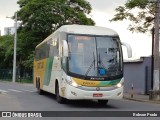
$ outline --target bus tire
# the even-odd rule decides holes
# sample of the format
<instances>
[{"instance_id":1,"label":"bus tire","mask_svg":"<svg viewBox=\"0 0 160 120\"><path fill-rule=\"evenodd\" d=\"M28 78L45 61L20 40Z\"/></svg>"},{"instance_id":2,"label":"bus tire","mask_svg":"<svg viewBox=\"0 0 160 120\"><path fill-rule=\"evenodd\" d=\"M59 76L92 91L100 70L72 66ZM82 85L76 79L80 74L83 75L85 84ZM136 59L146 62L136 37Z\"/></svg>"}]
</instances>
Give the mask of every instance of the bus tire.
<instances>
[{"instance_id":1,"label":"bus tire","mask_svg":"<svg viewBox=\"0 0 160 120\"><path fill-rule=\"evenodd\" d=\"M57 102L61 104L65 103L65 99L64 98L60 96L59 91L59 85L57 81L56 86L56 98Z\"/></svg>"},{"instance_id":2,"label":"bus tire","mask_svg":"<svg viewBox=\"0 0 160 120\"><path fill-rule=\"evenodd\" d=\"M98 100L98 103L101 105L106 105L108 102L108 100Z\"/></svg>"},{"instance_id":3,"label":"bus tire","mask_svg":"<svg viewBox=\"0 0 160 120\"><path fill-rule=\"evenodd\" d=\"M45 94L44 93L44 91L40 89L40 80L38 80L37 83L37 92L41 95Z\"/></svg>"},{"instance_id":4,"label":"bus tire","mask_svg":"<svg viewBox=\"0 0 160 120\"><path fill-rule=\"evenodd\" d=\"M36 88L38 88L38 81L36 76Z\"/></svg>"}]
</instances>

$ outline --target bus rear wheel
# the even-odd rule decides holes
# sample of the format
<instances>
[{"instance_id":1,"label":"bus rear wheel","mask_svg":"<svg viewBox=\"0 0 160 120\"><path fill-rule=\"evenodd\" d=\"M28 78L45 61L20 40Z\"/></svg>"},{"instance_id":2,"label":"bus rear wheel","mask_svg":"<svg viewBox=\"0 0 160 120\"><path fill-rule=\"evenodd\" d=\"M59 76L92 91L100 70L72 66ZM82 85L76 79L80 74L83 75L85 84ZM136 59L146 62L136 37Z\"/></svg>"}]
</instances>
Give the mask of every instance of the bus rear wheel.
<instances>
[{"instance_id":1,"label":"bus rear wheel","mask_svg":"<svg viewBox=\"0 0 160 120\"><path fill-rule=\"evenodd\" d=\"M64 98L60 96L59 91L59 86L57 82L56 87L56 98L57 102L61 104L65 103L65 99Z\"/></svg>"},{"instance_id":2,"label":"bus rear wheel","mask_svg":"<svg viewBox=\"0 0 160 120\"><path fill-rule=\"evenodd\" d=\"M44 91L40 89L40 81L38 81L37 84L37 92L41 95L45 94L44 93Z\"/></svg>"},{"instance_id":3,"label":"bus rear wheel","mask_svg":"<svg viewBox=\"0 0 160 120\"><path fill-rule=\"evenodd\" d=\"M98 103L101 105L106 105L108 102L108 100L98 100Z\"/></svg>"}]
</instances>

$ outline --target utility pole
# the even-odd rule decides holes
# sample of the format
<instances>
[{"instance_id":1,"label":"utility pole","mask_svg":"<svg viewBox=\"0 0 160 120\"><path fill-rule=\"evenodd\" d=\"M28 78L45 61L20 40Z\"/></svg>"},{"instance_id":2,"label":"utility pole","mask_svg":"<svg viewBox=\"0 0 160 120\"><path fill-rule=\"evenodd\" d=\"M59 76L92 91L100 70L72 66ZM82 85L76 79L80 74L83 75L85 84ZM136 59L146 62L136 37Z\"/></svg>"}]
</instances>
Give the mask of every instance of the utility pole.
<instances>
[{"instance_id":1,"label":"utility pole","mask_svg":"<svg viewBox=\"0 0 160 120\"><path fill-rule=\"evenodd\" d=\"M150 96L148 97L152 100L160 100L160 80L159 82L160 78L160 68L159 68L160 66L159 59L160 61L159 56L159 24L160 20L159 19L160 12L159 9L160 11L159 3L160 5L160 0L149 0L150 2L154 2L156 6L155 13L154 28L154 40L153 44L154 43L152 47L153 47L153 61L154 59L153 64L153 89L154 90L150 91Z\"/></svg>"},{"instance_id":2,"label":"utility pole","mask_svg":"<svg viewBox=\"0 0 160 120\"><path fill-rule=\"evenodd\" d=\"M153 89L154 91L158 91L160 86L159 85L159 0L157 0L156 6L155 21L154 25L155 29L155 33L154 46L154 76Z\"/></svg>"},{"instance_id":3,"label":"utility pole","mask_svg":"<svg viewBox=\"0 0 160 120\"><path fill-rule=\"evenodd\" d=\"M16 55L17 41L17 11L15 14L15 27L14 25L15 29L14 44L14 50L13 63L13 71L12 82L15 82L16 80Z\"/></svg>"}]
</instances>

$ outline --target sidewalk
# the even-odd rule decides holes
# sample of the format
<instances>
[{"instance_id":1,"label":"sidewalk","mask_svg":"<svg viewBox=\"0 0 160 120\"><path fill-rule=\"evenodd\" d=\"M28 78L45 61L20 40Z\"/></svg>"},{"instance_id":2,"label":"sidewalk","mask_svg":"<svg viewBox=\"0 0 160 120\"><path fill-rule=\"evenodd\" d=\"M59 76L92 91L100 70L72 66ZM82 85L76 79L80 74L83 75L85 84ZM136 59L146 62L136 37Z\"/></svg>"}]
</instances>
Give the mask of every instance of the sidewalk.
<instances>
[{"instance_id":1,"label":"sidewalk","mask_svg":"<svg viewBox=\"0 0 160 120\"><path fill-rule=\"evenodd\" d=\"M124 99L136 101L142 102L146 102L151 103L160 104L160 101L157 101L149 100L149 95L135 94L134 93L132 98L130 93L124 93Z\"/></svg>"}]
</instances>

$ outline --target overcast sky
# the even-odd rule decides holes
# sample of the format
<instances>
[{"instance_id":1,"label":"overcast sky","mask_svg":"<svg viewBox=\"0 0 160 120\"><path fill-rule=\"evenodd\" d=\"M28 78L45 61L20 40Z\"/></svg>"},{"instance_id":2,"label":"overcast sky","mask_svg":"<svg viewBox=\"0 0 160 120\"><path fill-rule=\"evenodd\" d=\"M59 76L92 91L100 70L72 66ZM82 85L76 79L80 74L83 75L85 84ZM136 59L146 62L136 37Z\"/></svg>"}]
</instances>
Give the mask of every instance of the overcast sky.
<instances>
[{"instance_id":1,"label":"overcast sky","mask_svg":"<svg viewBox=\"0 0 160 120\"><path fill-rule=\"evenodd\" d=\"M89 1L92 7L92 12L90 16L92 16L92 18L96 23L97 27L98 26L108 27L113 29L119 33L121 41L123 41L129 43L133 49L133 58L138 58L141 56L147 56L151 54L151 37L150 35L138 34L133 34L127 30L128 24L129 23L125 21L119 22L114 22L110 23L109 21L113 16L115 13L115 8L119 6L124 4L126 0L86 0ZM19 6L17 4L17 0L0 0L0 28L3 35L3 31L4 27L6 27L13 26L14 22L14 21L8 18L5 17L8 16L13 16L14 12L18 10L19 8ZM124 53L125 55L126 57L126 53Z\"/></svg>"}]
</instances>

